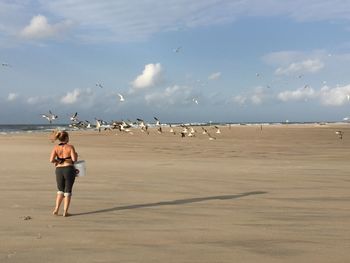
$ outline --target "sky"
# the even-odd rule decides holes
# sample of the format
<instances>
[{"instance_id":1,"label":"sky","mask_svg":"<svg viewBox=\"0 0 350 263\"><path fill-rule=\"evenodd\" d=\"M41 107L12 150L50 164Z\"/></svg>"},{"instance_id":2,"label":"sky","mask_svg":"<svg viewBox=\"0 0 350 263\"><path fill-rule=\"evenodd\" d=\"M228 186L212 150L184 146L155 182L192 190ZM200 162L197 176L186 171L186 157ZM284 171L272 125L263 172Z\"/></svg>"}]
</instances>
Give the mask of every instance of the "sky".
<instances>
[{"instance_id":1,"label":"sky","mask_svg":"<svg viewBox=\"0 0 350 263\"><path fill-rule=\"evenodd\" d=\"M336 0L192 0L114 0L0 0L0 124L38 124L48 122L40 116L50 111L59 116L56 123L69 123L69 117L77 111L79 119L92 121L96 118L108 121L140 118L150 122L156 117L163 123L178 122L267 122L342 121L350 116L350 1ZM122 102L118 93L125 97Z\"/></svg>"}]
</instances>

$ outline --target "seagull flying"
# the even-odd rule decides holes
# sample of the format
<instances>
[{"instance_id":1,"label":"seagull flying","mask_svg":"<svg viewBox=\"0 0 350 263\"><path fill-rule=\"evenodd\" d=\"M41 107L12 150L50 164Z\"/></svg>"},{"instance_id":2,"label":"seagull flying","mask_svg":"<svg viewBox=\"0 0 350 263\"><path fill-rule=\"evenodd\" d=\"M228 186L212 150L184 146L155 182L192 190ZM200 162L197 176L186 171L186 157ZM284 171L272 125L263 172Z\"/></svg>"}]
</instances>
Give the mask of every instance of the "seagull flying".
<instances>
[{"instance_id":1,"label":"seagull flying","mask_svg":"<svg viewBox=\"0 0 350 263\"><path fill-rule=\"evenodd\" d=\"M126 101L125 100L122 94L118 93L119 98L120 96L120 101L122 102Z\"/></svg>"},{"instance_id":2,"label":"seagull flying","mask_svg":"<svg viewBox=\"0 0 350 263\"><path fill-rule=\"evenodd\" d=\"M160 126L160 122L158 118L156 117L153 118L156 120L156 125L155 123L156 126Z\"/></svg>"},{"instance_id":3,"label":"seagull flying","mask_svg":"<svg viewBox=\"0 0 350 263\"><path fill-rule=\"evenodd\" d=\"M70 117L70 120L73 122L77 122L78 120L77 115L78 115L77 111L75 114Z\"/></svg>"},{"instance_id":4,"label":"seagull flying","mask_svg":"<svg viewBox=\"0 0 350 263\"><path fill-rule=\"evenodd\" d=\"M193 98L192 101L198 105L199 103L197 99L195 98Z\"/></svg>"},{"instance_id":5,"label":"seagull flying","mask_svg":"<svg viewBox=\"0 0 350 263\"><path fill-rule=\"evenodd\" d=\"M58 116L52 113L50 109L49 111L49 114L42 114L42 117L48 120L51 125L52 121L58 118Z\"/></svg>"},{"instance_id":6,"label":"seagull flying","mask_svg":"<svg viewBox=\"0 0 350 263\"><path fill-rule=\"evenodd\" d=\"M103 85L100 83L96 83L96 86L100 88L103 88Z\"/></svg>"},{"instance_id":7,"label":"seagull flying","mask_svg":"<svg viewBox=\"0 0 350 263\"><path fill-rule=\"evenodd\" d=\"M1 66L6 67L10 67L10 64L6 63L1 63Z\"/></svg>"},{"instance_id":8,"label":"seagull flying","mask_svg":"<svg viewBox=\"0 0 350 263\"><path fill-rule=\"evenodd\" d=\"M140 127L142 132L147 132L145 133L149 134L148 127L148 125L144 123L144 120L137 118L137 120L139 123L139 127Z\"/></svg>"},{"instance_id":9,"label":"seagull flying","mask_svg":"<svg viewBox=\"0 0 350 263\"><path fill-rule=\"evenodd\" d=\"M182 47L181 46L174 49L173 48L173 52L178 53L179 53Z\"/></svg>"}]
</instances>

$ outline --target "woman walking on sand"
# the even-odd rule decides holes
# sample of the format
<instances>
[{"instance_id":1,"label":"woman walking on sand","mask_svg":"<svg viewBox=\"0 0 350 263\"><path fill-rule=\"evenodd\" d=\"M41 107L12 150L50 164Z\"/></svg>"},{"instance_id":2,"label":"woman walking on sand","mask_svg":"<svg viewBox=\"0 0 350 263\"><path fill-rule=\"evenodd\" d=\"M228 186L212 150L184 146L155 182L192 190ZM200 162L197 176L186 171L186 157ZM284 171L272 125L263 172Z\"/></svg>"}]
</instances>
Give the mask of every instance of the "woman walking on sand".
<instances>
[{"instance_id":1,"label":"woman walking on sand","mask_svg":"<svg viewBox=\"0 0 350 263\"><path fill-rule=\"evenodd\" d=\"M77 153L73 145L68 144L69 140L69 134L65 131L55 131L52 136L52 142L58 140L59 144L54 146L50 156L50 162L54 164L56 168L55 170L57 186L58 190L56 200L56 205L53 211L53 215L58 215L59 207L64 199L64 210L63 215L64 217L69 216L68 211L71 199L72 193L72 189L75 179L76 174L75 169L73 164L77 161L78 157Z\"/></svg>"}]
</instances>

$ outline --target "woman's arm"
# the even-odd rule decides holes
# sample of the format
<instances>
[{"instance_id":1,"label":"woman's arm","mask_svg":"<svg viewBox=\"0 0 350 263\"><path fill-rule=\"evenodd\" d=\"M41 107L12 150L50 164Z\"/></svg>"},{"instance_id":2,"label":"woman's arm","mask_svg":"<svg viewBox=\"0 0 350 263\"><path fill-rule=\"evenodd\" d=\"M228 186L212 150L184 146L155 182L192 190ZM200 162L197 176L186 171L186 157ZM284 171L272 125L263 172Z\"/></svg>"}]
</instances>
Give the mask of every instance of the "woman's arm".
<instances>
[{"instance_id":1,"label":"woman's arm","mask_svg":"<svg viewBox=\"0 0 350 263\"><path fill-rule=\"evenodd\" d=\"M71 152L70 156L71 156L73 162L76 162L78 159L78 155L76 151L75 150L74 146L71 146Z\"/></svg>"},{"instance_id":2,"label":"woman's arm","mask_svg":"<svg viewBox=\"0 0 350 263\"><path fill-rule=\"evenodd\" d=\"M56 163L56 159L57 153L56 152L56 148L55 146L51 153L50 158L50 162L52 163Z\"/></svg>"}]
</instances>

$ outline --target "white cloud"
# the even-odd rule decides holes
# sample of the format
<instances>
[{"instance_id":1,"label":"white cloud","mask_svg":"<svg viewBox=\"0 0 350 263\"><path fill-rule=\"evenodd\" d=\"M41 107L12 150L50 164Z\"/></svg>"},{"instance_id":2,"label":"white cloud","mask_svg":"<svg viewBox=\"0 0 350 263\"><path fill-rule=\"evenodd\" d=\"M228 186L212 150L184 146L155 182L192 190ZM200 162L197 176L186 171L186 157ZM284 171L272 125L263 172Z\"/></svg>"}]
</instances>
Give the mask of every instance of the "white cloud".
<instances>
[{"instance_id":1,"label":"white cloud","mask_svg":"<svg viewBox=\"0 0 350 263\"><path fill-rule=\"evenodd\" d=\"M138 76L132 83L132 85L135 90L138 89L144 89L149 87L154 86L160 81L162 72L162 67L160 63L156 63L158 64L149 64L145 65L145 67L141 75Z\"/></svg>"},{"instance_id":2,"label":"white cloud","mask_svg":"<svg viewBox=\"0 0 350 263\"><path fill-rule=\"evenodd\" d=\"M262 60L266 63L272 65L287 65L296 61L304 60L307 55L308 54L303 53L303 52L291 50L286 50L288 51L282 51L272 52L267 54L262 57Z\"/></svg>"},{"instance_id":3,"label":"white cloud","mask_svg":"<svg viewBox=\"0 0 350 263\"><path fill-rule=\"evenodd\" d=\"M27 100L27 103L31 105L38 104L39 102L43 102L45 99L44 97L36 96L31 96L33 97L29 97Z\"/></svg>"},{"instance_id":4,"label":"white cloud","mask_svg":"<svg viewBox=\"0 0 350 263\"><path fill-rule=\"evenodd\" d=\"M333 88L326 86L322 87L321 89L316 91L310 87L301 88L293 91L288 91L280 92L277 97L280 100L285 102L290 101L299 101L307 99L318 99L322 105L329 106L341 106L347 103L350 103L350 84L341 87L337 87Z\"/></svg>"},{"instance_id":5,"label":"white cloud","mask_svg":"<svg viewBox=\"0 0 350 263\"><path fill-rule=\"evenodd\" d=\"M262 104L264 101L270 97L268 93L266 92L266 88L264 87L258 86L260 87L256 87L253 91L246 94L240 94L233 97L232 100L235 104L236 103L240 105L244 105L248 103L246 102L250 102L251 104L258 105Z\"/></svg>"},{"instance_id":6,"label":"white cloud","mask_svg":"<svg viewBox=\"0 0 350 263\"><path fill-rule=\"evenodd\" d=\"M73 104L77 102L81 94L81 93L80 89L75 89L71 92L67 92L67 94L63 97L62 97L60 101L62 102L60 103L67 104Z\"/></svg>"},{"instance_id":7,"label":"white cloud","mask_svg":"<svg viewBox=\"0 0 350 263\"><path fill-rule=\"evenodd\" d=\"M279 17L288 18L295 21L350 21L350 2L342 0L331 1L327 0L297 0L291 1L269 0L264 1L254 0L220 0L203 0L199 1L173 0L162 1L156 0L141 1L133 0L104 1L88 0L49 0L26 1L13 0L13 1L0 1L0 24L12 32L22 24L24 19L35 10L71 21L80 26L76 35L81 40L93 42L106 41L116 42L123 41L135 41L144 40L157 33L166 31L199 27L222 24L228 24L245 17ZM51 35L48 31L60 24L51 25L47 23L50 27L44 26L45 30L35 36ZM11 35L10 31L5 33Z\"/></svg>"},{"instance_id":8,"label":"white cloud","mask_svg":"<svg viewBox=\"0 0 350 263\"><path fill-rule=\"evenodd\" d=\"M78 89L74 89L73 91L65 93L67 94L61 98L60 101L63 104L74 104L78 102L84 101L85 102L88 98L92 96L93 94L92 90L88 88L89 89L84 90Z\"/></svg>"},{"instance_id":9,"label":"white cloud","mask_svg":"<svg viewBox=\"0 0 350 263\"><path fill-rule=\"evenodd\" d=\"M344 103L349 103L350 97L350 84L342 87L331 88L327 86L325 86L320 90L319 95L321 102L323 105L332 106L340 106L346 104Z\"/></svg>"},{"instance_id":10,"label":"white cloud","mask_svg":"<svg viewBox=\"0 0 350 263\"><path fill-rule=\"evenodd\" d=\"M285 91L281 92L277 95L278 99L285 102L288 101L298 101L316 97L317 95L315 91L315 90L310 87L306 86L306 87L291 91Z\"/></svg>"},{"instance_id":11,"label":"white cloud","mask_svg":"<svg viewBox=\"0 0 350 263\"><path fill-rule=\"evenodd\" d=\"M191 103L194 96L192 96L192 88L187 86L183 86L176 85L165 88L164 90L151 93L145 95L145 99L147 104L158 105L156 106L165 105L182 105Z\"/></svg>"},{"instance_id":12,"label":"white cloud","mask_svg":"<svg viewBox=\"0 0 350 263\"><path fill-rule=\"evenodd\" d=\"M13 101L17 99L19 95L18 93L9 93L7 99L7 101Z\"/></svg>"},{"instance_id":13,"label":"white cloud","mask_svg":"<svg viewBox=\"0 0 350 263\"><path fill-rule=\"evenodd\" d=\"M311 0L307 1L303 0L288 1L272 0L261 1L255 0L220 0L203 0L199 1L173 0L162 1L156 0L141 1L133 0L104 1L88 0L49 0L26 1L13 0L13 1L0 1L0 25L9 30L6 35L14 35L14 29L18 29L24 18L28 20L28 14L32 14L35 9L55 17L59 17L68 21L72 21L79 26L76 36L82 41L96 42L107 41L112 42L144 40L157 33L166 31L199 27L222 24L228 24L245 17L279 17L288 18L295 21L350 21L350 2L342 0ZM40 37L52 36L50 30L61 23L52 25L47 24L41 34L34 34L35 38Z\"/></svg>"},{"instance_id":14,"label":"white cloud","mask_svg":"<svg viewBox=\"0 0 350 263\"><path fill-rule=\"evenodd\" d=\"M287 67L283 68L283 67L276 69L275 74L278 75L287 75L292 74L309 72L310 73L315 73L319 71L324 67L324 63L321 61L317 59L311 60L313 59L309 59L304 61L293 63L292 63Z\"/></svg>"},{"instance_id":15,"label":"white cloud","mask_svg":"<svg viewBox=\"0 0 350 263\"><path fill-rule=\"evenodd\" d=\"M262 104L264 100L267 96L267 94L265 92L265 88L263 87L256 87L252 95L250 97L251 102L256 105Z\"/></svg>"},{"instance_id":16,"label":"white cloud","mask_svg":"<svg viewBox=\"0 0 350 263\"><path fill-rule=\"evenodd\" d=\"M217 73L213 73L207 78L210 80L215 80L219 78L220 78L222 73L220 72L215 72Z\"/></svg>"},{"instance_id":17,"label":"white cloud","mask_svg":"<svg viewBox=\"0 0 350 263\"><path fill-rule=\"evenodd\" d=\"M240 105L244 105L246 103L247 99L247 97L242 95L237 95L233 97L232 100L234 102Z\"/></svg>"},{"instance_id":18,"label":"white cloud","mask_svg":"<svg viewBox=\"0 0 350 263\"><path fill-rule=\"evenodd\" d=\"M36 39L51 38L59 36L61 34L71 27L72 23L71 22L67 20L60 23L54 24L49 24L46 17L42 15L37 15L32 18L29 25L24 28L20 33L20 36L31 39Z\"/></svg>"}]
</instances>

